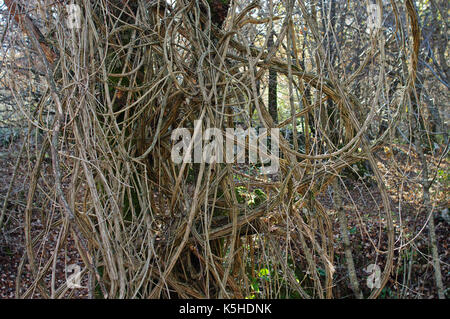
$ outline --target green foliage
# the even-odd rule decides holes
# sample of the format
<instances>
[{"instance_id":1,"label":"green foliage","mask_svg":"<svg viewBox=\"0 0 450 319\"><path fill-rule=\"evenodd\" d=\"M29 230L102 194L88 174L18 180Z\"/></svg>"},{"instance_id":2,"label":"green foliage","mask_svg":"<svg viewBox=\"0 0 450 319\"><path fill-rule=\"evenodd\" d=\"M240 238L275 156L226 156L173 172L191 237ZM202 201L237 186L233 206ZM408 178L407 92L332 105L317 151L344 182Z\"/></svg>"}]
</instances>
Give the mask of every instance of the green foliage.
<instances>
[{"instance_id":1,"label":"green foliage","mask_svg":"<svg viewBox=\"0 0 450 319\"><path fill-rule=\"evenodd\" d=\"M244 197L245 195L247 190L246 188L242 186L239 186L235 188L235 193L238 203L243 204L245 200L244 201Z\"/></svg>"},{"instance_id":2,"label":"green foliage","mask_svg":"<svg viewBox=\"0 0 450 319\"><path fill-rule=\"evenodd\" d=\"M317 269L318 274L323 277L327 276L326 275L325 270L319 267Z\"/></svg>"},{"instance_id":3,"label":"green foliage","mask_svg":"<svg viewBox=\"0 0 450 319\"><path fill-rule=\"evenodd\" d=\"M254 277L249 276L249 280L250 278L252 293L245 299L255 299L257 295L259 295L262 293L261 288L262 284L267 281L268 282L272 281L271 280L271 270L268 268L261 268L257 273L256 277L252 278Z\"/></svg>"},{"instance_id":4,"label":"green foliage","mask_svg":"<svg viewBox=\"0 0 450 319\"><path fill-rule=\"evenodd\" d=\"M243 186L239 186L235 188L235 192L238 203L242 204L246 204L251 208L255 207L259 205L267 199L267 196L262 189L256 189L252 192L251 192L246 188Z\"/></svg>"},{"instance_id":5,"label":"green foliage","mask_svg":"<svg viewBox=\"0 0 450 319\"><path fill-rule=\"evenodd\" d=\"M259 271L258 276L261 278L266 278L268 277L270 273L268 269L267 268L263 268Z\"/></svg>"},{"instance_id":6,"label":"green foliage","mask_svg":"<svg viewBox=\"0 0 450 319\"><path fill-rule=\"evenodd\" d=\"M300 299L301 296L297 290L290 288L290 284L286 281L284 272L280 269L276 270L276 267L270 263L256 271L255 277L251 277L252 269L247 268L248 279L250 280L251 294L244 299L255 299L263 296L264 290L271 286L275 286L279 287L277 298L284 299ZM298 267L293 266L292 257L288 257L288 261L287 265L293 272L295 279L298 283L302 282L306 279L304 271ZM318 267L318 271L321 276L325 276L325 271Z\"/></svg>"},{"instance_id":7,"label":"green foliage","mask_svg":"<svg viewBox=\"0 0 450 319\"><path fill-rule=\"evenodd\" d=\"M385 299L389 298L390 299L394 299L396 298L391 289L387 287L384 287L381 292L379 298L381 299Z\"/></svg>"},{"instance_id":8,"label":"green foliage","mask_svg":"<svg viewBox=\"0 0 450 319\"><path fill-rule=\"evenodd\" d=\"M448 186L450 182L450 176L448 170L441 169L437 171L438 180L443 184L446 186Z\"/></svg>"}]
</instances>

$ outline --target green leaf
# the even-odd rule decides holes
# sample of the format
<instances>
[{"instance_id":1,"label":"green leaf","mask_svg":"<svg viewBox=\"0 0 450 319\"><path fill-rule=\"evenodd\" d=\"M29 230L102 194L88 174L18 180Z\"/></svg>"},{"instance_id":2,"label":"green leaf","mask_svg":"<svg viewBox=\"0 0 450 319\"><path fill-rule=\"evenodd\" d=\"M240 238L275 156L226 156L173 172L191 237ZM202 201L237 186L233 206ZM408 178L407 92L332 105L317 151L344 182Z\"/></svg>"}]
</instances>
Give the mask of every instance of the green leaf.
<instances>
[{"instance_id":1,"label":"green leaf","mask_svg":"<svg viewBox=\"0 0 450 319\"><path fill-rule=\"evenodd\" d=\"M259 283L256 281L254 281L251 285L251 286L254 292L255 290L255 292L259 291Z\"/></svg>"},{"instance_id":2,"label":"green leaf","mask_svg":"<svg viewBox=\"0 0 450 319\"><path fill-rule=\"evenodd\" d=\"M320 276L325 276L326 275L325 270L319 267L317 269Z\"/></svg>"},{"instance_id":3,"label":"green leaf","mask_svg":"<svg viewBox=\"0 0 450 319\"><path fill-rule=\"evenodd\" d=\"M268 276L270 272L269 271L267 268L264 268L260 270L259 273L259 277L263 277Z\"/></svg>"}]
</instances>

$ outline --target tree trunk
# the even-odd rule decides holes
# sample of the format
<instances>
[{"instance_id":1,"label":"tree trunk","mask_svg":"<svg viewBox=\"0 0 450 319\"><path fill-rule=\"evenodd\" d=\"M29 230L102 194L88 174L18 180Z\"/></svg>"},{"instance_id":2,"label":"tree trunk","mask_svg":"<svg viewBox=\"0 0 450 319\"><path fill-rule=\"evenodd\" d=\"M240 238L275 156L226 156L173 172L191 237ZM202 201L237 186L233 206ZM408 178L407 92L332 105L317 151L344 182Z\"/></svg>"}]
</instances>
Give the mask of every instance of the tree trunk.
<instances>
[{"instance_id":1,"label":"tree trunk","mask_svg":"<svg viewBox=\"0 0 450 319\"><path fill-rule=\"evenodd\" d=\"M364 298L360 289L355 269L354 261L351 250L350 244L350 240L348 234L348 227L347 218L343 209L342 204L342 200L340 192L339 180L337 178L334 183L334 199L335 206L338 212L338 216L340 225L341 238L342 237L345 249L345 258L349 277L351 286L356 298L360 299Z\"/></svg>"},{"instance_id":2,"label":"tree trunk","mask_svg":"<svg viewBox=\"0 0 450 319\"><path fill-rule=\"evenodd\" d=\"M277 104L277 73L274 69L270 68L269 71L268 95L268 104L269 112L274 121L274 123L278 123L278 117L277 113L278 109ZM273 25L272 27L272 31L270 35L269 34L268 45L268 50L270 51L274 44L274 36Z\"/></svg>"}]
</instances>

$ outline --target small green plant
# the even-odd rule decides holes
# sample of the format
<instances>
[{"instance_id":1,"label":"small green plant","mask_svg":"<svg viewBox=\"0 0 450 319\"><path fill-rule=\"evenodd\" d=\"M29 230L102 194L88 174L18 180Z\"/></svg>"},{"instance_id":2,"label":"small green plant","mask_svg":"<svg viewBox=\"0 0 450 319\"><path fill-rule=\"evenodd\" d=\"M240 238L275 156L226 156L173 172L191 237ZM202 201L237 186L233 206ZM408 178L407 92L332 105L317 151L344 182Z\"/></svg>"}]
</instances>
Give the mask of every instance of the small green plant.
<instances>
[{"instance_id":1,"label":"small green plant","mask_svg":"<svg viewBox=\"0 0 450 319\"><path fill-rule=\"evenodd\" d=\"M439 182L440 182L445 185L446 185L447 187L450 182L450 178L448 170L440 169L437 172Z\"/></svg>"},{"instance_id":2,"label":"small green plant","mask_svg":"<svg viewBox=\"0 0 450 319\"><path fill-rule=\"evenodd\" d=\"M380 299L384 299L391 298L389 299L395 298L395 297L392 290L388 287L384 287L381 292L379 297Z\"/></svg>"},{"instance_id":3,"label":"small green plant","mask_svg":"<svg viewBox=\"0 0 450 319\"><path fill-rule=\"evenodd\" d=\"M258 276L261 278L268 278L270 273L268 269L267 268L263 268L259 271Z\"/></svg>"},{"instance_id":4,"label":"small green plant","mask_svg":"<svg viewBox=\"0 0 450 319\"><path fill-rule=\"evenodd\" d=\"M260 189L256 189L252 192L251 193L248 189L243 186L240 186L235 188L235 192L238 203L242 204L246 203L249 206L253 208L259 205L267 199L267 195Z\"/></svg>"}]
</instances>

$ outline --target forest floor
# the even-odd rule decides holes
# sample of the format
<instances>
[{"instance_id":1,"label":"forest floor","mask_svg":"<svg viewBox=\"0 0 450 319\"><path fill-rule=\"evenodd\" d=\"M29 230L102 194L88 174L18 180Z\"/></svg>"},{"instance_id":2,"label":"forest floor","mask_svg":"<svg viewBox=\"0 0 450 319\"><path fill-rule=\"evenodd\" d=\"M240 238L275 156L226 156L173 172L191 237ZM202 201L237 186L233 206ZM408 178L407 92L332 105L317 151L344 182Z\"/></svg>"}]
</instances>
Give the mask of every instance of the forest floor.
<instances>
[{"instance_id":1,"label":"forest floor","mask_svg":"<svg viewBox=\"0 0 450 319\"><path fill-rule=\"evenodd\" d=\"M429 231L427 222L430 212L425 209L422 203L422 188L419 183L419 177L421 173L419 158L405 145L392 145L376 153L377 163L389 194L395 234L394 271L379 298L418 298L422 299L437 298L437 294L429 240ZM355 167L362 179L345 178L347 196L344 200L344 208L348 217L348 227L355 267L360 286L365 296L371 294L366 282L369 275L365 270L369 264L376 264L383 270L385 256L376 252L375 246L382 251L387 249L387 239L386 232L387 226L381 195L371 175L364 169ZM449 207L449 162L427 156L430 172L438 172L436 181L430 191L432 208L444 286L448 297L450 293L450 252L449 248L450 220L442 212ZM335 260L342 260L336 268L336 293L342 298L352 296L346 268L343 245L339 245L335 251ZM330 195L321 197L320 200L329 213L333 211L332 199ZM337 217L333 221L333 229L340 229ZM336 231L335 237L340 237ZM342 285L343 280L347 285Z\"/></svg>"},{"instance_id":2,"label":"forest floor","mask_svg":"<svg viewBox=\"0 0 450 319\"><path fill-rule=\"evenodd\" d=\"M378 165L383 175L391 201L391 207L394 218L396 248L405 245L402 249L395 250L394 270L388 283L381 294L380 298L437 298L429 241L428 227L425 226L429 215L422 206L422 192L417 177L420 172L420 163L415 155L404 145L391 145L391 147L382 149L377 153ZM383 269L384 256L376 252L375 246L382 250L386 249L386 239L382 230L386 226L380 193L367 172L361 181L345 176L347 188L345 191L353 201L344 200L344 208L348 217L351 246L358 278L365 297L371 292L366 283L367 274L365 270L368 265L375 263ZM0 235L0 298L16 298L16 281L20 269L20 294L27 293L29 298L38 298L42 296L38 288L32 284L32 273L23 257L25 252L24 215L29 180L25 179L26 173L31 168L24 158L12 189L6 213L7 222L4 230ZM450 254L449 245L450 223L441 216L443 210L449 207L449 176L450 166L447 158L438 164L438 159L428 157L431 172L438 172L431 193L442 274L448 297L450 285ZM3 207L4 200L19 152L19 143L13 143L8 146L0 146L0 207ZM69 237L66 246L61 248L55 267L56 271L54 281L56 288L71 275L64 273L67 265L83 265L73 242ZM336 265L334 298L352 298L352 293L349 284L344 258L343 245L336 245L334 261ZM49 198L45 198L45 191L41 191L36 201L41 204L42 209L33 208L31 222L34 235L38 235L46 226L42 224L42 220L57 220L57 212L47 210ZM58 238L58 233L52 229L40 242L35 252L40 267L44 266L54 249ZM330 215L335 230L336 244L339 240L339 226L332 202L332 195L327 192L319 199ZM63 298L87 298L87 289L72 289ZM50 160L45 160L41 169L42 173L50 172L51 166ZM42 279L50 287L52 279L50 275ZM87 285L85 278L81 286Z\"/></svg>"}]
</instances>

